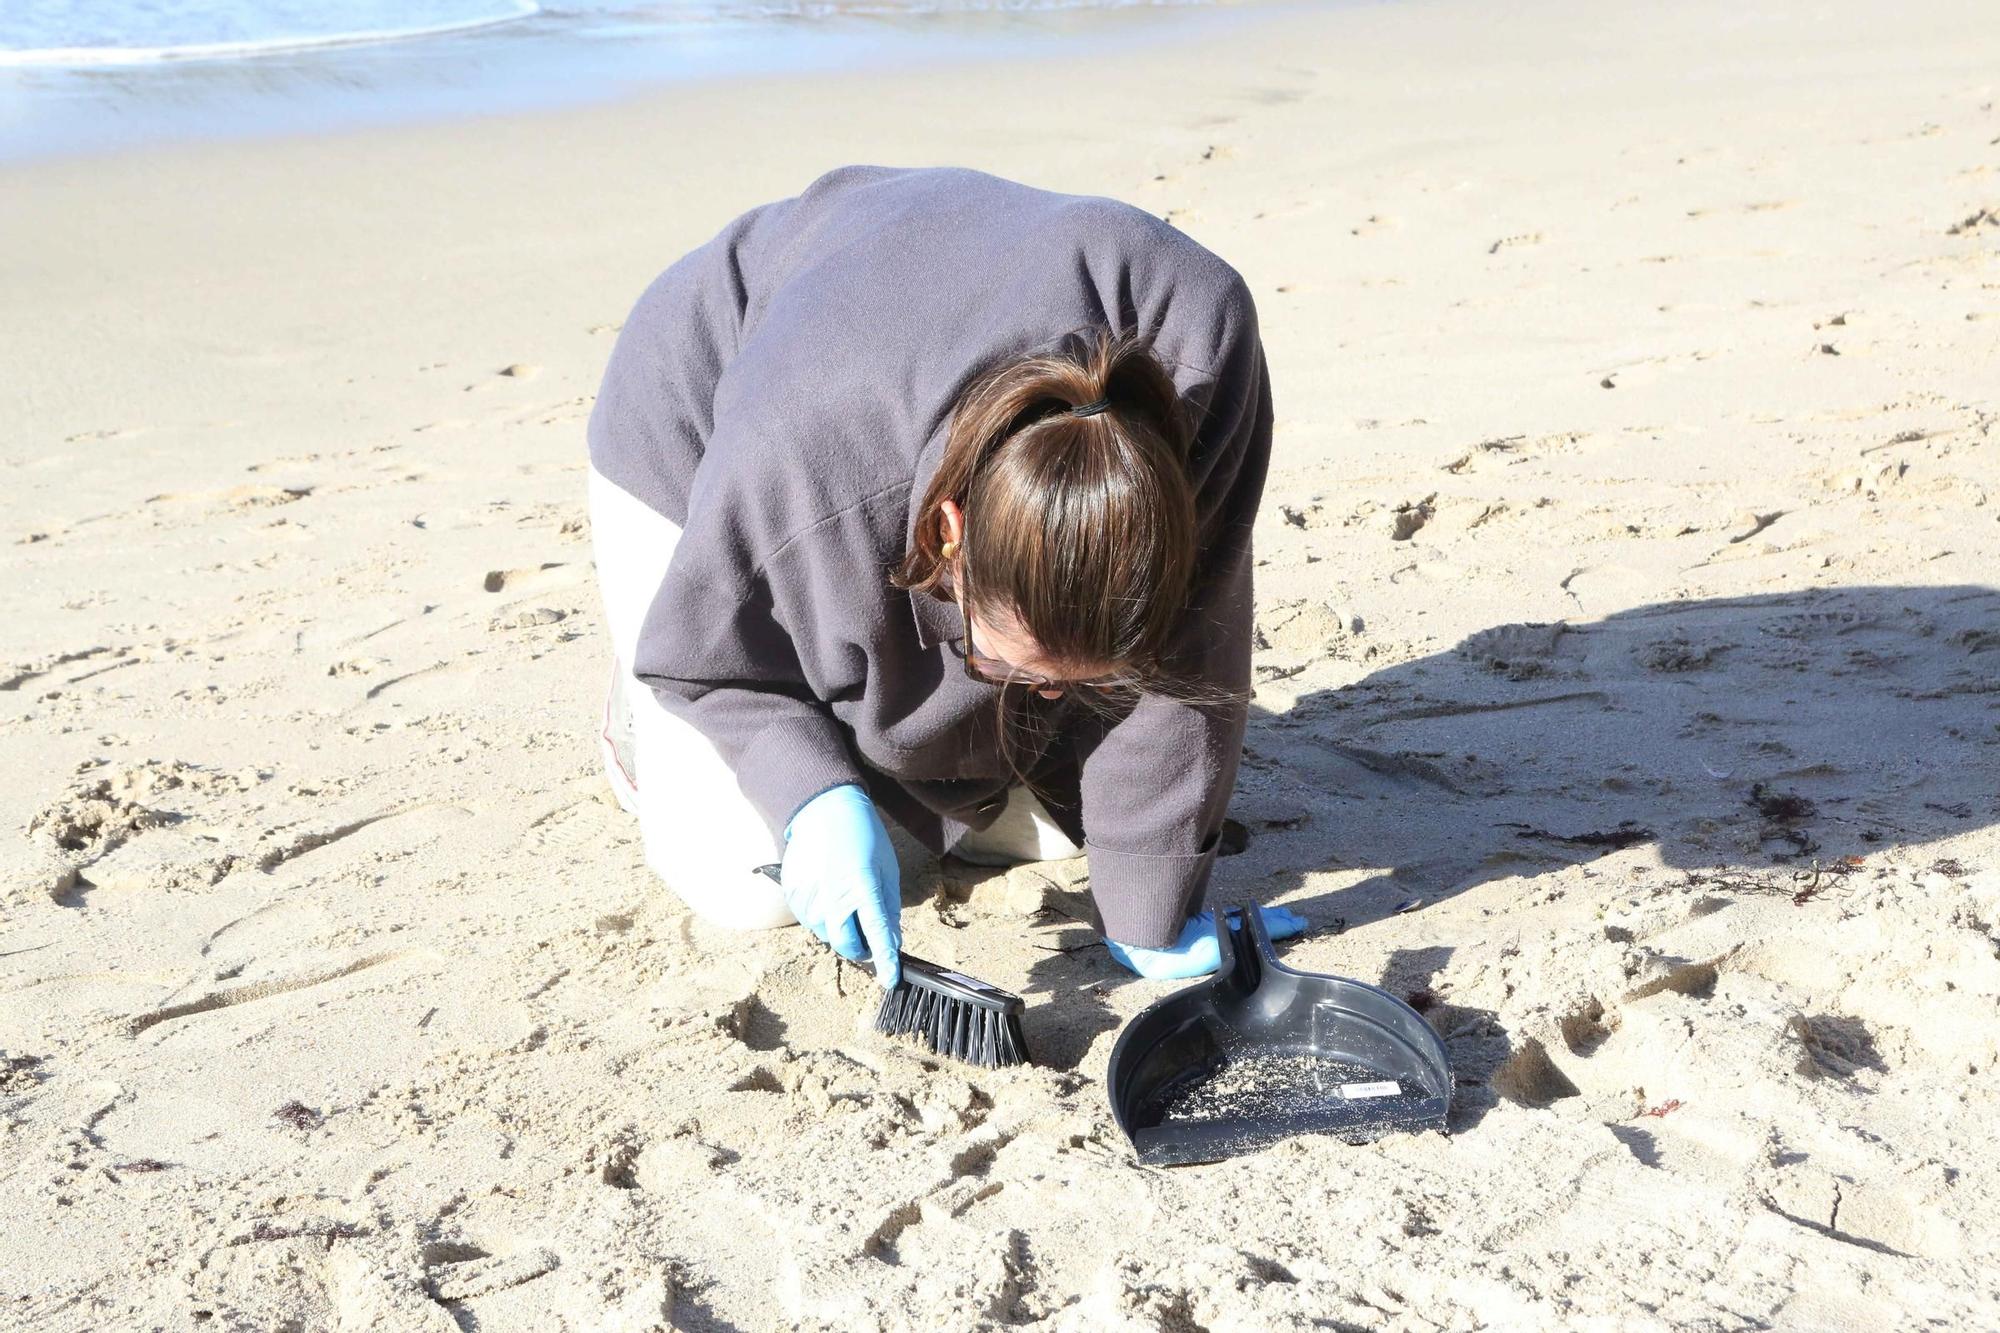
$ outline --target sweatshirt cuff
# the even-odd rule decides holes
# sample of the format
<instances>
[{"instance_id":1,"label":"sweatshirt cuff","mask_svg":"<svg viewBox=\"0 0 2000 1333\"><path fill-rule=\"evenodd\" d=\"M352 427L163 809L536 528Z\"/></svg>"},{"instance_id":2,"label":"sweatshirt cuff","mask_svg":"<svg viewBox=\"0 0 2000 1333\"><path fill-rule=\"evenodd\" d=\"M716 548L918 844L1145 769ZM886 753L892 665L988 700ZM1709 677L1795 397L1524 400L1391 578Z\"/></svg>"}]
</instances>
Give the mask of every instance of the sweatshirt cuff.
<instances>
[{"instance_id":1,"label":"sweatshirt cuff","mask_svg":"<svg viewBox=\"0 0 2000 1333\"><path fill-rule=\"evenodd\" d=\"M786 829L799 809L818 794L847 783L866 787L851 757L837 723L831 718L817 716L780 721L758 733L740 757L735 773L741 791L769 825L776 845L783 848Z\"/></svg>"},{"instance_id":2,"label":"sweatshirt cuff","mask_svg":"<svg viewBox=\"0 0 2000 1333\"><path fill-rule=\"evenodd\" d=\"M1123 944L1152 949L1175 945L1186 923L1200 908L1219 843L1213 836L1203 851L1191 854L1149 854L1114 851L1086 842L1090 890L1100 921L1100 934Z\"/></svg>"}]
</instances>

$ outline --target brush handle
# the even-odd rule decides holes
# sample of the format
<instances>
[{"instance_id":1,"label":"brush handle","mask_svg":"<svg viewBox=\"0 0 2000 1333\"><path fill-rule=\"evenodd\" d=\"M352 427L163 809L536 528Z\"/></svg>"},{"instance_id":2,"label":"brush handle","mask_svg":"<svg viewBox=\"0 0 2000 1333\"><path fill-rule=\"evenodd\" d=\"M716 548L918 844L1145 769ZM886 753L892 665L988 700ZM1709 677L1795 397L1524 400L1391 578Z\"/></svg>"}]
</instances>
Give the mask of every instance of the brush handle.
<instances>
[{"instance_id":1,"label":"brush handle","mask_svg":"<svg viewBox=\"0 0 2000 1333\"><path fill-rule=\"evenodd\" d=\"M904 966L904 984L909 984L913 973L919 978L952 985L981 994L1014 999L1010 992L959 972L905 953L902 957Z\"/></svg>"}]
</instances>

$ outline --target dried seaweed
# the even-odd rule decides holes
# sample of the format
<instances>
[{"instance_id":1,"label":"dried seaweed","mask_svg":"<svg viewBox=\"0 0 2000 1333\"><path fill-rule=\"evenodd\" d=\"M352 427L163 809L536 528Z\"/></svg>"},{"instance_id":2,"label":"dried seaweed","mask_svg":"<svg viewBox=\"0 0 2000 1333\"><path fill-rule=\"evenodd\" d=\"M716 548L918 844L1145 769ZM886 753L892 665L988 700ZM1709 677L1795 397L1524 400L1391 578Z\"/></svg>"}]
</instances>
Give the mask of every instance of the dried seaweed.
<instances>
[{"instance_id":1,"label":"dried seaweed","mask_svg":"<svg viewBox=\"0 0 2000 1333\"><path fill-rule=\"evenodd\" d=\"M1570 835L1558 834L1524 824L1510 823L1502 826L1515 828L1517 838L1550 842L1566 846L1619 850L1652 841L1656 836L1653 831L1627 821L1612 830L1587 832Z\"/></svg>"},{"instance_id":2,"label":"dried seaweed","mask_svg":"<svg viewBox=\"0 0 2000 1333\"><path fill-rule=\"evenodd\" d=\"M115 1170L126 1173L153 1173L171 1169L172 1164L149 1158L143 1158L117 1164Z\"/></svg>"},{"instance_id":3,"label":"dried seaweed","mask_svg":"<svg viewBox=\"0 0 2000 1333\"><path fill-rule=\"evenodd\" d=\"M273 1117L302 1131L308 1131L316 1128L323 1123L323 1115L295 1099L287 1102L272 1112Z\"/></svg>"},{"instance_id":4,"label":"dried seaweed","mask_svg":"<svg viewBox=\"0 0 2000 1333\"><path fill-rule=\"evenodd\" d=\"M1764 783L1756 783L1751 790L1748 803L1766 819L1778 823L1795 823L1811 818L1817 813L1816 804L1796 793L1772 791Z\"/></svg>"}]
</instances>

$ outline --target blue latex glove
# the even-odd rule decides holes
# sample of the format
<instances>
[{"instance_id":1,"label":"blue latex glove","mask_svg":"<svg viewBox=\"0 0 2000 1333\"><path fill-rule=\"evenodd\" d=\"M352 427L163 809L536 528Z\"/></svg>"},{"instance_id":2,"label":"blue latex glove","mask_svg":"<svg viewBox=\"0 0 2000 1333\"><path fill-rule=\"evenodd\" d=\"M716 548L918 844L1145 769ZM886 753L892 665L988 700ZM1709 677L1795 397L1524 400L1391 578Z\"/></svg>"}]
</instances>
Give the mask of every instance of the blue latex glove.
<instances>
[{"instance_id":1,"label":"blue latex glove","mask_svg":"<svg viewBox=\"0 0 2000 1333\"><path fill-rule=\"evenodd\" d=\"M1198 977L1215 972L1220 964L1219 946L1215 936L1213 911L1204 910L1188 921L1174 945L1156 948L1128 945L1106 938L1106 944L1111 956L1128 969L1147 979L1182 979ZM1308 929L1309 923L1300 915L1282 907L1258 908L1268 933L1273 940L1299 935Z\"/></svg>"},{"instance_id":2,"label":"blue latex glove","mask_svg":"<svg viewBox=\"0 0 2000 1333\"><path fill-rule=\"evenodd\" d=\"M889 836L871 800L860 786L847 783L816 795L796 813L788 827L780 874L781 895L797 920L842 957L858 962L873 960L878 983L891 990L900 982L900 871Z\"/></svg>"}]
</instances>

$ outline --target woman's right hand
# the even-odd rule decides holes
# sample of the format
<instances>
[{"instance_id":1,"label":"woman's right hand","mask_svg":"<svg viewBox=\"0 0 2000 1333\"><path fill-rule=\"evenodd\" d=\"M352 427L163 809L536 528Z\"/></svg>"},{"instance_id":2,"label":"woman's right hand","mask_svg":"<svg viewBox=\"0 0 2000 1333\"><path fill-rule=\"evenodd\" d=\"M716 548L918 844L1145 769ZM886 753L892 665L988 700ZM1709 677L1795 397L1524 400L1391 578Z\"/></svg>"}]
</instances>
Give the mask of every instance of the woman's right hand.
<instances>
[{"instance_id":1,"label":"woman's right hand","mask_svg":"<svg viewBox=\"0 0 2000 1333\"><path fill-rule=\"evenodd\" d=\"M857 962L873 961L879 984L891 990L900 982L900 870L890 838L871 800L860 786L848 783L818 794L800 808L788 827L780 875L781 892L794 917L841 956Z\"/></svg>"},{"instance_id":2,"label":"woman's right hand","mask_svg":"<svg viewBox=\"0 0 2000 1333\"><path fill-rule=\"evenodd\" d=\"M1175 945L1150 948L1106 940L1107 948L1115 960L1144 979L1188 979L1213 973L1220 968L1220 948L1216 937L1213 912L1205 909L1186 922ZM1284 907L1260 907L1258 911L1271 940L1299 935L1310 927L1306 918Z\"/></svg>"}]
</instances>

